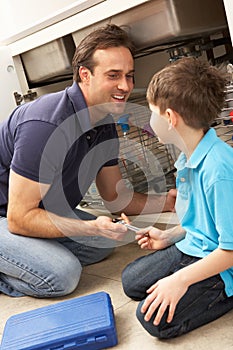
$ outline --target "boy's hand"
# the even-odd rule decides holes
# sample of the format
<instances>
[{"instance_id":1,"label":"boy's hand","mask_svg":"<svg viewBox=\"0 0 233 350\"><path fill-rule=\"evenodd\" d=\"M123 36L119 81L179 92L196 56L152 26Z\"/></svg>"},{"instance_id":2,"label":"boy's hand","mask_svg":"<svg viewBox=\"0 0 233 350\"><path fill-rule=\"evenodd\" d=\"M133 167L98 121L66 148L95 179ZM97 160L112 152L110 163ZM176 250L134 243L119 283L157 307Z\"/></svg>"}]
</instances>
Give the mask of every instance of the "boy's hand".
<instances>
[{"instance_id":1,"label":"boy's hand","mask_svg":"<svg viewBox=\"0 0 233 350\"><path fill-rule=\"evenodd\" d=\"M138 243L142 249L156 250L160 250L168 247L175 243L184 238L185 234L185 232L180 225L178 225L173 227L166 230L161 230L157 228L151 226L141 230L137 232L136 236L136 240L138 240Z\"/></svg>"},{"instance_id":2,"label":"boy's hand","mask_svg":"<svg viewBox=\"0 0 233 350\"><path fill-rule=\"evenodd\" d=\"M156 327L159 324L164 313L168 307L168 313L167 322L169 323L172 321L175 311L177 305L179 301L186 292L188 288L186 285L185 286L175 274L172 275L164 278L160 280L150 287L147 291L149 294L144 303L141 309L141 313L145 313L145 318L144 316L145 321L149 321L157 309L157 311L153 323Z\"/></svg>"},{"instance_id":3,"label":"boy's hand","mask_svg":"<svg viewBox=\"0 0 233 350\"><path fill-rule=\"evenodd\" d=\"M170 243L169 242L169 238L165 231L155 228L151 226L141 230L136 234L136 240L138 240L138 243L142 249L155 250L160 250L165 248L172 244Z\"/></svg>"}]
</instances>

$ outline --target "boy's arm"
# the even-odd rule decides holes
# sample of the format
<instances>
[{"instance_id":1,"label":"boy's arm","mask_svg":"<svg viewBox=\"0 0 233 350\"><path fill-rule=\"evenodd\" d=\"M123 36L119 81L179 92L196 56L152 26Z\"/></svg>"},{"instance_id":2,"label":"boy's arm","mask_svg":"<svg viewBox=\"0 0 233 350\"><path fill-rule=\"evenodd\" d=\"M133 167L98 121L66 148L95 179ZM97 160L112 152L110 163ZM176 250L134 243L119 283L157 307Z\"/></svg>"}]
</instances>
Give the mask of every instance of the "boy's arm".
<instances>
[{"instance_id":1,"label":"boy's arm","mask_svg":"<svg viewBox=\"0 0 233 350\"><path fill-rule=\"evenodd\" d=\"M178 271L177 274L179 275L180 281L188 286L215 275L233 266L233 250L225 250L218 248L207 256L193 264L188 266L184 269Z\"/></svg>"}]
</instances>

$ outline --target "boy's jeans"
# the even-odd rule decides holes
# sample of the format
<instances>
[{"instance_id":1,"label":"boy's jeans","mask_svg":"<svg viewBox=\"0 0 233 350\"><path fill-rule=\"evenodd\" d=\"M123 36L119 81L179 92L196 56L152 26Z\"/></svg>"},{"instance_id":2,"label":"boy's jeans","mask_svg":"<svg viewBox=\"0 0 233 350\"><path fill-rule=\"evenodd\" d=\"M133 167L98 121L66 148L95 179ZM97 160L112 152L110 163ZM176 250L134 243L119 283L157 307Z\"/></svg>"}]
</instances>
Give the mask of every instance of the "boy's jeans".
<instances>
[{"instance_id":1,"label":"boy's jeans","mask_svg":"<svg viewBox=\"0 0 233 350\"><path fill-rule=\"evenodd\" d=\"M166 322L167 314L167 310L158 326L153 325L154 314L149 322L144 321L144 314L141 313L140 309L147 295L146 290L158 280L173 273L182 268L199 260L197 258L186 255L181 252L174 245L166 249L161 250L140 258L128 265L124 270L122 274L122 281L124 290L127 295L133 299L140 301L137 310L137 317L145 329L153 336L160 338L172 338L188 332L200 326L210 322L221 316L233 308L233 297L227 297L224 290L224 284L219 274L191 286L186 293L181 299L177 305L174 317L171 323Z\"/></svg>"},{"instance_id":2,"label":"boy's jeans","mask_svg":"<svg viewBox=\"0 0 233 350\"><path fill-rule=\"evenodd\" d=\"M68 238L50 239L33 238L12 234L8 231L6 218L0 217L0 292L12 296L20 296L27 295L37 297L53 297L65 295L70 293L77 287L83 266L100 261L109 255L114 250L109 244L104 244L105 239L101 237L86 237L84 236L80 238L81 244ZM93 215L80 211L77 212L80 219L88 220L95 219ZM94 244L89 242L94 240Z\"/></svg>"}]
</instances>

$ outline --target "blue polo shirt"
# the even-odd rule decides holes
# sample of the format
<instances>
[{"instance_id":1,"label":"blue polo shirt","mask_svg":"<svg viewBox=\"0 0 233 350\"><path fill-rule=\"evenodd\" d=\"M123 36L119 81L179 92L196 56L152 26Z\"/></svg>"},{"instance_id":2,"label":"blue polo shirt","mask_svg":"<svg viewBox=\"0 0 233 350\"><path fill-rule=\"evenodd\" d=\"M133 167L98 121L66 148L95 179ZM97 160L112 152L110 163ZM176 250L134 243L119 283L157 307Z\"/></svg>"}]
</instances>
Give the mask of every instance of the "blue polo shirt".
<instances>
[{"instance_id":1,"label":"blue polo shirt","mask_svg":"<svg viewBox=\"0 0 233 350\"><path fill-rule=\"evenodd\" d=\"M0 124L0 216L6 216L7 211L9 174L10 168L18 174L34 181L51 185L49 190L40 206L60 215L68 215L70 210L75 208L81 200L100 169L104 166L111 166L117 164L119 145L117 133L114 122L111 116L105 116L93 127L90 121L89 111L79 86L74 82L72 86L60 92L44 95L32 102L24 104L15 109L9 118Z\"/></svg>"},{"instance_id":2,"label":"blue polo shirt","mask_svg":"<svg viewBox=\"0 0 233 350\"><path fill-rule=\"evenodd\" d=\"M175 164L177 171L177 184L178 194L176 204L176 210L182 227L186 230L186 234L185 238L176 244L177 248L185 254L202 258L209 254L218 247L225 250L233 250L233 217L232 212L233 190L233 148L218 138L214 129L210 129L203 138L198 145L188 161L182 152ZM221 276L225 284L226 295L230 296L233 295L233 267L223 272L222 271Z\"/></svg>"}]
</instances>

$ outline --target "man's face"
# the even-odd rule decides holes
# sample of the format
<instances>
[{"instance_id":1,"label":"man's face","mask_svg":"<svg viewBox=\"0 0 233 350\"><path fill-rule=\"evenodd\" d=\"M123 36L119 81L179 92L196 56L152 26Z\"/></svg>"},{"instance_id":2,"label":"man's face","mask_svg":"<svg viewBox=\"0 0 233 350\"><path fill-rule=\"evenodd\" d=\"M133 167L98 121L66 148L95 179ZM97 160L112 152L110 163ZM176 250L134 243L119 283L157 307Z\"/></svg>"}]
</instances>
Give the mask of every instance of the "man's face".
<instances>
[{"instance_id":1,"label":"man's face","mask_svg":"<svg viewBox=\"0 0 233 350\"><path fill-rule=\"evenodd\" d=\"M96 50L93 56L94 61L96 64L92 75L89 70L88 82L85 86L85 96L88 106L96 106L106 104L105 106L99 106L108 112L115 113L122 113L124 110L126 102L134 86L134 63L133 58L129 50L124 47L113 47L102 50Z\"/></svg>"}]
</instances>

